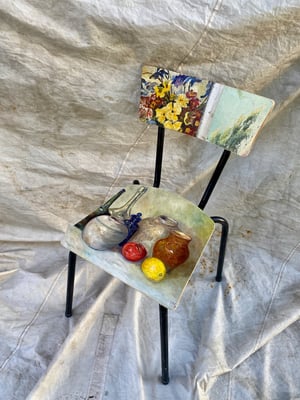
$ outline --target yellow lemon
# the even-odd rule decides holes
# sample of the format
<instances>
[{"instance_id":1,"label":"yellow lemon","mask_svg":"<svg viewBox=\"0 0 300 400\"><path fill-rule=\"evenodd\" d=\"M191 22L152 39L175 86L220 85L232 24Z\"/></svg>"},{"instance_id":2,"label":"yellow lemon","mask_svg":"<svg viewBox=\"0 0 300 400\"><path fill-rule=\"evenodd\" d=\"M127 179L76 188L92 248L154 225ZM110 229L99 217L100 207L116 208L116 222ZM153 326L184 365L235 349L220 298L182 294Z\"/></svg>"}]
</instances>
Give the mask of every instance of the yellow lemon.
<instances>
[{"instance_id":1,"label":"yellow lemon","mask_svg":"<svg viewBox=\"0 0 300 400\"><path fill-rule=\"evenodd\" d=\"M147 278L149 279L157 282L162 280L165 276L167 271L165 266L163 262L157 258L153 257L148 257L142 262L141 267L142 271Z\"/></svg>"}]
</instances>

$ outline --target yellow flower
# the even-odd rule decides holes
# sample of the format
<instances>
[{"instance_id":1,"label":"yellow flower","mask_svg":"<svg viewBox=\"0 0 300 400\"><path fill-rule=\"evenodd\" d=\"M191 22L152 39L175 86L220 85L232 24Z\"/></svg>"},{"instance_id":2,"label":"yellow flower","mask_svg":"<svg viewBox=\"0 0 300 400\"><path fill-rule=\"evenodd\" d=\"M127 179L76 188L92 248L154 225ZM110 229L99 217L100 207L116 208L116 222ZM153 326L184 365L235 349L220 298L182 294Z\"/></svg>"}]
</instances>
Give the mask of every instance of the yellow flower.
<instances>
[{"instance_id":1,"label":"yellow flower","mask_svg":"<svg viewBox=\"0 0 300 400\"><path fill-rule=\"evenodd\" d=\"M171 88L171 82L169 81L163 81L163 86L156 86L154 87L155 93L157 97L161 98L165 97L166 94L170 92Z\"/></svg>"},{"instance_id":2,"label":"yellow flower","mask_svg":"<svg viewBox=\"0 0 300 400\"><path fill-rule=\"evenodd\" d=\"M165 113L167 119L174 122L178 120L178 115L180 115L181 111L182 110L180 105L179 104L170 102L171 103L168 103L166 107L167 110L166 115Z\"/></svg>"},{"instance_id":3,"label":"yellow flower","mask_svg":"<svg viewBox=\"0 0 300 400\"><path fill-rule=\"evenodd\" d=\"M165 127L165 128L177 131L180 131L182 123L180 121L174 122L167 120L164 125Z\"/></svg>"},{"instance_id":4,"label":"yellow flower","mask_svg":"<svg viewBox=\"0 0 300 400\"><path fill-rule=\"evenodd\" d=\"M179 94L177 97L176 102L178 105L184 108L185 107L188 105L189 99L184 95L186 94Z\"/></svg>"},{"instance_id":5,"label":"yellow flower","mask_svg":"<svg viewBox=\"0 0 300 400\"><path fill-rule=\"evenodd\" d=\"M184 124L187 125L191 125L192 123L192 122L189 116L190 113L188 112L187 111L184 117Z\"/></svg>"},{"instance_id":6,"label":"yellow flower","mask_svg":"<svg viewBox=\"0 0 300 400\"><path fill-rule=\"evenodd\" d=\"M155 111L156 113L156 117L159 123L163 124L165 122L166 118L166 114L168 111L167 106L163 107L159 109L158 107Z\"/></svg>"}]
</instances>

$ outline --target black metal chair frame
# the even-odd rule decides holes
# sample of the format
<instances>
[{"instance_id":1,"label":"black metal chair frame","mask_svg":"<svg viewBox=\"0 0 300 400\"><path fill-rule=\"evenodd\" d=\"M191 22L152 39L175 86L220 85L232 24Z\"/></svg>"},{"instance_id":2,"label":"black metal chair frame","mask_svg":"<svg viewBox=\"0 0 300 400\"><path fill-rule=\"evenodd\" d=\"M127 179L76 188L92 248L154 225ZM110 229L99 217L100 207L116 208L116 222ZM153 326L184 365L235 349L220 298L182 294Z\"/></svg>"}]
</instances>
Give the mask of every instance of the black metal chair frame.
<instances>
[{"instance_id":1,"label":"black metal chair frame","mask_svg":"<svg viewBox=\"0 0 300 400\"><path fill-rule=\"evenodd\" d=\"M161 381L164 385L169 383L169 366L168 333L168 309L160 304L159 306L161 350ZM215 169L200 201L198 207L203 210L207 203L231 154L229 150L224 150ZM221 224L221 235L218 260L217 271L215 278L217 282L221 281L227 241L229 225L225 218L217 216L212 216L211 219L217 224ZM72 317L72 308L74 287L76 260L76 254L70 251L68 261L68 272L67 285L66 302L65 317ZM165 131L164 127L158 126L156 153L155 168L153 187L159 188L160 184L162 167L164 144ZM139 180L134 180L134 184L139 184Z\"/></svg>"}]
</instances>

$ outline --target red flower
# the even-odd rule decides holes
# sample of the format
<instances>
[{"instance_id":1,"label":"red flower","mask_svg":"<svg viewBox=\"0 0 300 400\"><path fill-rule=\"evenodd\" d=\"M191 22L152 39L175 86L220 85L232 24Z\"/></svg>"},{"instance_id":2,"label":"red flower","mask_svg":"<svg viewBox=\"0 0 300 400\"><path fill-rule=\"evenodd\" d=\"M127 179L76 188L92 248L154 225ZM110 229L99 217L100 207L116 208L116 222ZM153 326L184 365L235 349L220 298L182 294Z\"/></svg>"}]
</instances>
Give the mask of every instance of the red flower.
<instances>
[{"instance_id":1,"label":"red flower","mask_svg":"<svg viewBox=\"0 0 300 400\"><path fill-rule=\"evenodd\" d=\"M151 120L153 116L153 110L151 108L145 107L142 105L140 105L139 110L139 117L143 119Z\"/></svg>"},{"instance_id":2,"label":"red flower","mask_svg":"<svg viewBox=\"0 0 300 400\"><path fill-rule=\"evenodd\" d=\"M190 136L195 136L196 134L196 130L198 129L193 129L193 127L189 126L185 128L184 133Z\"/></svg>"},{"instance_id":3,"label":"red flower","mask_svg":"<svg viewBox=\"0 0 300 400\"><path fill-rule=\"evenodd\" d=\"M142 96L140 99L140 105L144 107L145 107L149 106L150 102L150 98L145 96Z\"/></svg>"},{"instance_id":4,"label":"red flower","mask_svg":"<svg viewBox=\"0 0 300 400\"><path fill-rule=\"evenodd\" d=\"M192 90L191 90L187 92L186 93L186 97L190 99L198 97L197 96L197 92L196 92Z\"/></svg>"},{"instance_id":5,"label":"red flower","mask_svg":"<svg viewBox=\"0 0 300 400\"><path fill-rule=\"evenodd\" d=\"M200 100L197 98L191 98L189 102L189 106L191 110L195 110L200 104Z\"/></svg>"}]
</instances>

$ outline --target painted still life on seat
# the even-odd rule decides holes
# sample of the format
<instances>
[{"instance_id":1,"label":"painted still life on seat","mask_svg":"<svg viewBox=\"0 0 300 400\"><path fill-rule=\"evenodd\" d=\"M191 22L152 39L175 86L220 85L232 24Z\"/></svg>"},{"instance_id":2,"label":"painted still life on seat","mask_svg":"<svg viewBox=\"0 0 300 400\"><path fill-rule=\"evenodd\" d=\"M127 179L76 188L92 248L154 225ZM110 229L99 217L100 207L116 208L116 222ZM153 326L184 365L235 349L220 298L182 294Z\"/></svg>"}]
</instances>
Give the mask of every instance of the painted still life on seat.
<instances>
[{"instance_id":1,"label":"painted still life on seat","mask_svg":"<svg viewBox=\"0 0 300 400\"><path fill-rule=\"evenodd\" d=\"M207 80L157 67L149 66L142 66L141 93L139 108L139 116L141 120L208 141L243 156L248 155L256 137L267 117L274 106L273 100Z\"/></svg>"},{"instance_id":2,"label":"painted still life on seat","mask_svg":"<svg viewBox=\"0 0 300 400\"><path fill-rule=\"evenodd\" d=\"M198 207L177 194L160 189L138 185L132 185L123 189L92 213L68 229L63 245L75 253L152 298L168 308L175 308L178 304L179 300L204 249L214 230L214 222Z\"/></svg>"}]
</instances>

